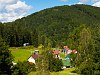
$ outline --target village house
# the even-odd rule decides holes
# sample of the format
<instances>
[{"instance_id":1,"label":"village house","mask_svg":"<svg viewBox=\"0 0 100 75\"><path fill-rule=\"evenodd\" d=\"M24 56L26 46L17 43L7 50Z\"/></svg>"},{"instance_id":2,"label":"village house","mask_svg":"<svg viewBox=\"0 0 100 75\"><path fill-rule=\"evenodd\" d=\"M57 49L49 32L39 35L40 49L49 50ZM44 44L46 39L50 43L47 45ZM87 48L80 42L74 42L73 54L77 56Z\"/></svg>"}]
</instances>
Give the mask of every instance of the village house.
<instances>
[{"instance_id":1,"label":"village house","mask_svg":"<svg viewBox=\"0 0 100 75\"><path fill-rule=\"evenodd\" d=\"M29 63L33 63L36 64L35 60L39 57L39 55L35 53L34 53L29 57L28 61Z\"/></svg>"},{"instance_id":2,"label":"village house","mask_svg":"<svg viewBox=\"0 0 100 75\"><path fill-rule=\"evenodd\" d=\"M52 52L55 58L60 58L60 52L61 54L60 50L53 50Z\"/></svg>"}]
</instances>

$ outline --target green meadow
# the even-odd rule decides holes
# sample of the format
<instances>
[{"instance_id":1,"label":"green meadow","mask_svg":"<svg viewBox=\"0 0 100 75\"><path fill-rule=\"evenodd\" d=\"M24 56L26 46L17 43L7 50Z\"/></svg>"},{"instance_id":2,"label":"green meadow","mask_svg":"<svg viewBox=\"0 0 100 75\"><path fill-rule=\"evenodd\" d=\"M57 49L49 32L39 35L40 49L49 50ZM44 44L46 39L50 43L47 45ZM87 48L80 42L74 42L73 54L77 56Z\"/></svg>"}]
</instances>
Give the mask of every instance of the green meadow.
<instances>
[{"instance_id":1,"label":"green meadow","mask_svg":"<svg viewBox=\"0 0 100 75\"><path fill-rule=\"evenodd\" d=\"M19 61L24 62L22 61L27 61L27 60L30 56L34 50L35 48L31 46L29 47L12 47L9 49L14 57L14 62L18 62Z\"/></svg>"}]
</instances>

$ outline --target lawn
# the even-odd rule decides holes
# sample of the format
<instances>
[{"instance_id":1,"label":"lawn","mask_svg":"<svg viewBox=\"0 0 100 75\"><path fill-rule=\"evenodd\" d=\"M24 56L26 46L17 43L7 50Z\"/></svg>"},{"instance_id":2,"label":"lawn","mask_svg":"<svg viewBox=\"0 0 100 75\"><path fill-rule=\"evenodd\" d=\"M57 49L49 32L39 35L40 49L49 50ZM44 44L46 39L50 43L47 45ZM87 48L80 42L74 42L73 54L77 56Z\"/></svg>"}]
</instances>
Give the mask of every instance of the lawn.
<instances>
[{"instance_id":1,"label":"lawn","mask_svg":"<svg viewBox=\"0 0 100 75\"><path fill-rule=\"evenodd\" d=\"M32 47L12 47L9 49L14 57L14 61L16 62L21 61L22 62L23 61L27 61L27 60L30 56L34 50L36 48Z\"/></svg>"}]
</instances>

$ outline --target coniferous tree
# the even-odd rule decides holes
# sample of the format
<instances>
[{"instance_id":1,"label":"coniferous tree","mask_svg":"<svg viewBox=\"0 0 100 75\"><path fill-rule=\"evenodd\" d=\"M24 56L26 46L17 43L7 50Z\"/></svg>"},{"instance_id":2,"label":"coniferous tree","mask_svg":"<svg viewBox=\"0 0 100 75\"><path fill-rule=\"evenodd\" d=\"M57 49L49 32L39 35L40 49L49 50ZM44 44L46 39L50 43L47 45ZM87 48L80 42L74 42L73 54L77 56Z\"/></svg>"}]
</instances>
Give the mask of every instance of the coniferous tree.
<instances>
[{"instance_id":1,"label":"coniferous tree","mask_svg":"<svg viewBox=\"0 0 100 75\"><path fill-rule=\"evenodd\" d=\"M0 75L11 75L12 71L11 70L12 62L13 58L10 51L9 52L8 48L5 43L0 36Z\"/></svg>"}]
</instances>

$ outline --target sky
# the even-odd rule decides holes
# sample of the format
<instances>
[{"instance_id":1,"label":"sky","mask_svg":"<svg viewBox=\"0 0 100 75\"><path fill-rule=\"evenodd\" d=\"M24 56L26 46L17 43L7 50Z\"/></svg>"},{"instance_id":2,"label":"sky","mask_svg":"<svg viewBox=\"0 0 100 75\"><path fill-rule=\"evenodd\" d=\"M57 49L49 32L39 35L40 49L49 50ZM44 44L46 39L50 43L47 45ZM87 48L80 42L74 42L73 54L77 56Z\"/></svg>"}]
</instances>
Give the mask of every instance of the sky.
<instances>
[{"instance_id":1,"label":"sky","mask_svg":"<svg viewBox=\"0 0 100 75\"><path fill-rule=\"evenodd\" d=\"M40 11L44 9L49 8L56 6L68 5L81 4L85 4L97 7L100 7L100 0L0 0L0 22L4 23L5 22L10 22L15 21L15 20L29 15L36 12Z\"/></svg>"}]
</instances>

